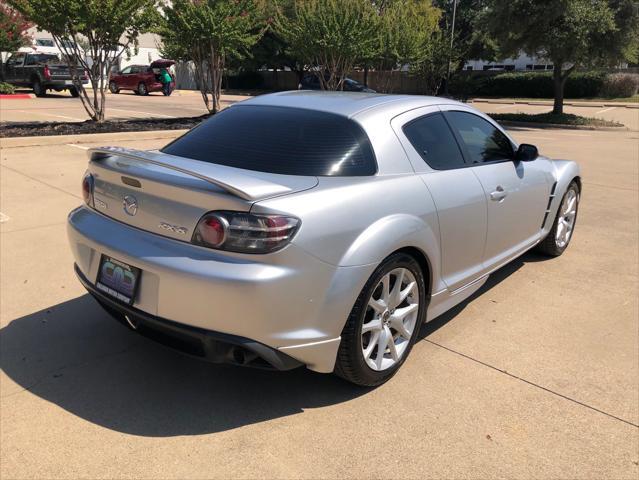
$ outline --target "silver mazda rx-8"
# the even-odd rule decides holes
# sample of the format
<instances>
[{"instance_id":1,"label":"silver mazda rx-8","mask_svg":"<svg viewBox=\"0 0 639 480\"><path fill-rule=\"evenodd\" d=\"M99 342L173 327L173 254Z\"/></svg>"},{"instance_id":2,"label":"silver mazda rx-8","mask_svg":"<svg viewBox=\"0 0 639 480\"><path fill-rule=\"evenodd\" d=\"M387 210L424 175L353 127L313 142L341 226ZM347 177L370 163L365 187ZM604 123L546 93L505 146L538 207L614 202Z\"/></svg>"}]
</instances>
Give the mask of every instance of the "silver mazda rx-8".
<instances>
[{"instance_id":1,"label":"silver mazda rx-8","mask_svg":"<svg viewBox=\"0 0 639 480\"><path fill-rule=\"evenodd\" d=\"M225 109L156 152L110 147L91 149L87 173L81 181L85 204L69 213L68 232L78 278L99 303L119 321L144 335L206 360L282 370L303 366L318 372L333 372L358 385L378 385L390 378L406 361L422 324L435 318L474 293L496 269L532 248L551 256L562 255L573 235L581 190L580 168L574 162L541 157L533 145L517 144L493 119L462 103L433 97L299 91L260 96Z\"/></svg>"}]
</instances>

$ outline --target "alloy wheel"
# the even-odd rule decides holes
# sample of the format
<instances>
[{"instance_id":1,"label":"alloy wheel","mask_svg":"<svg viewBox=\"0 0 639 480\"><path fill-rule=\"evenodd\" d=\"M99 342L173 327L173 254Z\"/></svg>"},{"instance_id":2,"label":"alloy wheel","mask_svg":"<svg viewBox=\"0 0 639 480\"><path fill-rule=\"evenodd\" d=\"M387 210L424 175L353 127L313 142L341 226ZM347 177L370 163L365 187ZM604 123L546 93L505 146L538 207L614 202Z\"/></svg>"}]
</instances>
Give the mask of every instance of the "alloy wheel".
<instances>
[{"instance_id":1,"label":"alloy wheel","mask_svg":"<svg viewBox=\"0 0 639 480\"><path fill-rule=\"evenodd\" d=\"M368 302L361 332L361 345L363 357L366 363L372 370L379 371L386 370L399 362L407 350L417 322L419 307L419 291L415 277L408 268L397 268L385 274L374 289Z\"/></svg>"},{"instance_id":2,"label":"alloy wheel","mask_svg":"<svg viewBox=\"0 0 639 480\"><path fill-rule=\"evenodd\" d=\"M555 238L556 243L559 248L564 248L568 243L571 237L574 228L578 203L578 193L573 189L569 189L564 198L560 207L558 222Z\"/></svg>"}]
</instances>

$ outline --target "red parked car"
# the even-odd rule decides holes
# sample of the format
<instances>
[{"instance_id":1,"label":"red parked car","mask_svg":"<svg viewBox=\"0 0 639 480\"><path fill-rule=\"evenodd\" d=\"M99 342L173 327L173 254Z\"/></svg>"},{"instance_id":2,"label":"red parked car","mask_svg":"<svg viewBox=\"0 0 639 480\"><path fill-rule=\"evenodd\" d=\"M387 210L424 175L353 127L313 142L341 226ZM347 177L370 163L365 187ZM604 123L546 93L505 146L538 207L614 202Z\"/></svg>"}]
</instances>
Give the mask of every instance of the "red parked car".
<instances>
[{"instance_id":1,"label":"red parked car","mask_svg":"<svg viewBox=\"0 0 639 480\"><path fill-rule=\"evenodd\" d=\"M112 74L109 83L109 88L112 93L117 94L121 90L132 90L140 95L148 95L150 92L163 91L163 86L159 79L160 69L170 67L176 63L172 60L159 59L153 62L149 65L131 65L126 67L116 74ZM171 91L175 90L175 78L171 83Z\"/></svg>"}]
</instances>

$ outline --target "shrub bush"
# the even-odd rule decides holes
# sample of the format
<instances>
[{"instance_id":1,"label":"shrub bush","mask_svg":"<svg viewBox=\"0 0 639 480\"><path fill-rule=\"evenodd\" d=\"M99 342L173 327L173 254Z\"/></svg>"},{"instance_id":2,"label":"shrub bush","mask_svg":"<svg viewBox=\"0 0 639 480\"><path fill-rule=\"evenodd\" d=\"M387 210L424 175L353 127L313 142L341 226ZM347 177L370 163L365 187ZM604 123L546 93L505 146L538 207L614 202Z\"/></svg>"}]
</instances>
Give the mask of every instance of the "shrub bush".
<instances>
[{"instance_id":1,"label":"shrub bush","mask_svg":"<svg viewBox=\"0 0 639 480\"><path fill-rule=\"evenodd\" d=\"M620 98L631 97L637 94L639 90L639 74L631 74L617 73L608 75L603 83L600 95L603 97L613 98L617 97Z\"/></svg>"},{"instance_id":2,"label":"shrub bush","mask_svg":"<svg viewBox=\"0 0 639 480\"><path fill-rule=\"evenodd\" d=\"M12 85L7 83L1 82L0 83L0 94L14 94L15 92L15 87Z\"/></svg>"},{"instance_id":3,"label":"shrub bush","mask_svg":"<svg viewBox=\"0 0 639 480\"><path fill-rule=\"evenodd\" d=\"M461 81L462 74L457 76L461 79L451 82L451 91L457 95L473 95L497 97L536 98L554 98L554 88L552 72L509 72L495 75L479 75L471 76L471 80L466 79ZM564 94L564 98L580 98L595 97L599 95L606 80L606 74L601 72L575 72L569 76L566 82Z\"/></svg>"}]
</instances>

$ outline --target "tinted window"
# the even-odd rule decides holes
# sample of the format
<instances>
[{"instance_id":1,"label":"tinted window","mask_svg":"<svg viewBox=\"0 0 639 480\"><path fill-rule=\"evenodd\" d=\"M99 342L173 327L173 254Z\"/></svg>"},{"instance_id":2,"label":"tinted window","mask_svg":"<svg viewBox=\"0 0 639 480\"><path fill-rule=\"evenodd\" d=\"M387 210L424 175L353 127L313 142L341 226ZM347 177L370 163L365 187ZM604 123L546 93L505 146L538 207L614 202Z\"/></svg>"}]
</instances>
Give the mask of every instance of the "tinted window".
<instances>
[{"instance_id":1,"label":"tinted window","mask_svg":"<svg viewBox=\"0 0 639 480\"><path fill-rule=\"evenodd\" d=\"M170 154L218 164L251 170L283 174L321 176L354 176L373 175L376 171L376 163L369 139L359 125L345 117L333 114L302 109L264 106L239 106L222 111L165 147L162 151Z\"/></svg>"},{"instance_id":2,"label":"tinted window","mask_svg":"<svg viewBox=\"0 0 639 480\"><path fill-rule=\"evenodd\" d=\"M511 144L507 137L498 129L490 123L479 116L464 112L457 112L454 111L445 113L451 123L458 131L469 155L471 163L479 163L510 159L513 157L513 149Z\"/></svg>"},{"instance_id":3,"label":"tinted window","mask_svg":"<svg viewBox=\"0 0 639 480\"><path fill-rule=\"evenodd\" d=\"M453 134L445 120L441 114L432 114L414 120L403 127L404 133L416 150L431 168L438 169L446 169L457 168L464 165L464 160Z\"/></svg>"},{"instance_id":4,"label":"tinted window","mask_svg":"<svg viewBox=\"0 0 639 480\"><path fill-rule=\"evenodd\" d=\"M120 73L124 75L129 74L130 74L132 69L131 67L127 67L123 69Z\"/></svg>"},{"instance_id":5,"label":"tinted window","mask_svg":"<svg viewBox=\"0 0 639 480\"><path fill-rule=\"evenodd\" d=\"M27 55L25 65L35 65L41 63L57 63L59 59L56 55L52 54L33 54L31 55Z\"/></svg>"}]
</instances>

